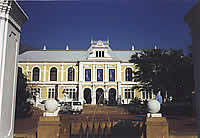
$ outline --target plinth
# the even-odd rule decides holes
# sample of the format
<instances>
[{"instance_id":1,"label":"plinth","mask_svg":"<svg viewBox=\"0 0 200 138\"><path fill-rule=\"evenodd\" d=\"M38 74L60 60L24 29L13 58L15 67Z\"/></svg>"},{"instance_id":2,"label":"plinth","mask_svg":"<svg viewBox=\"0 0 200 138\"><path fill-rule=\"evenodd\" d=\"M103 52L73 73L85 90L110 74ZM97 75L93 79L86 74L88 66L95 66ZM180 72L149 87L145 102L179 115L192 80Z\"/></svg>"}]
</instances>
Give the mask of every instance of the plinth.
<instances>
[{"instance_id":1,"label":"plinth","mask_svg":"<svg viewBox=\"0 0 200 138\"><path fill-rule=\"evenodd\" d=\"M146 137L149 138L157 138L155 137L169 138L168 125L168 123L165 117L147 117L146 120Z\"/></svg>"},{"instance_id":2,"label":"plinth","mask_svg":"<svg viewBox=\"0 0 200 138\"><path fill-rule=\"evenodd\" d=\"M38 137L41 138L54 138L59 137L60 127L60 118L57 116L44 116L46 117L42 116L44 117L40 117L40 119L38 123L38 129L37 127Z\"/></svg>"}]
</instances>

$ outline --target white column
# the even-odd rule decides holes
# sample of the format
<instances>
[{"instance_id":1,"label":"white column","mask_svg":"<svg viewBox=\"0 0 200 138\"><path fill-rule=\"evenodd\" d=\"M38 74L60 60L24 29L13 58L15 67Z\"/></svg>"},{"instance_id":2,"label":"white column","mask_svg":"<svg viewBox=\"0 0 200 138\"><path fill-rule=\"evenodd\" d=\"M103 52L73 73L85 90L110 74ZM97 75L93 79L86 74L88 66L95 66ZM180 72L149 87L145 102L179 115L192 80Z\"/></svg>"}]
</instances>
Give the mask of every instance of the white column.
<instances>
[{"instance_id":1,"label":"white column","mask_svg":"<svg viewBox=\"0 0 200 138\"><path fill-rule=\"evenodd\" d=\"M96 69L94 64L93 66L92 64L92 80L94 83L95 79L95 69Z\"/></svg>"},{"instance_id":2,"label":"white column","mask_svg":"<svg viewBox=\"0 0 200 138\"><path fill-rule=\"evenodd\" d=\"M92 84L92 104L96 104L96 94L94 84Z\"/></svg>"},{"instance_id":3,"label":"white column","mask_svg":"<svg viewBox=\"0 0 200 138\"><path fill-rule=\"evenodd\" d=\"M107 84L105 84L105 89L104 96L105 100L107 100L108 102L109 98L108 92L109 93L108 91Z\"/></svg>"},{"instance_id":4,"label":"white column","mask_svg":"<svg viewBox=\"0 0 200 138\"><path fill-rule=\"evenodd\" d=\"M28 79L29 76L29 65L27 63L26 68L26 75Z\"/></svg>"},{"instance_id":5,"label":"white column","mask_svg":"<svg viewBox=\"0 0 200 138\"><path fill-rule=\"evenodd\" d=\"M44 76L43 80L45 83L46 79L46 63L44 66Z\"/></svg>"},{"instance_id":6,"label":"white column","mask_svg":"<svg viewBox=\"0 0 200 138\"><path fill-rule=\"evenodd\" d=\"M105 65L105 82L108 82L108 65Z\"/></svg>"},{"instance_id":7,"label":"white column","mask_svg":"<svg viewBox=\"0 0 200 138\"><path fill-rule=\"evenodd\" d=\"M117 79L116 77L117 81L121 81L121 66L119 61L117 64L117 69L116 71L117 75Z\"/></svg>"},{"instance_id":8,"label":"white column","mask_svg":"<svg viewBox=\"0 0 200 138\"><path fill-rule=\"evenodd\" d=\"M81 101L83 105L83 95L82 84L82 83L79 83L79 101Z\"/></svg>"},{"instance_id":9,"label":"white column","mask_svg":"<svg viewBox=\"0 0 200 138\"><path fill-rule=\"evenodd\" d=\"M61 82L63 82L64 71L64 67L62 63L61 68ZM75 71L75 73L76 73L76 72ZM75 77L75 79L76 79L76 78Z\"/></svg>"},{"instance_id":10,"label":"white column","mask_svg":"<svg viewBox=\"0 0 200 138\"><path fill-rule=\"evenodd\" d=\"M83 80L83 64L81 62L79 66L80 67L79 70L79 81L82 82L83 82L84 78Z\"/></svg>"},{"instance_id":11,"label":"white column","mask_svg":"<svg viewBox=\"0 0 200 138\"><path fill-rule=\"evenodd\" d=\"M117 98L118 104L121 104L121 98L122 100L121 93L121 83L119 81L117 84Z\"/></svg>"}]
</instances>

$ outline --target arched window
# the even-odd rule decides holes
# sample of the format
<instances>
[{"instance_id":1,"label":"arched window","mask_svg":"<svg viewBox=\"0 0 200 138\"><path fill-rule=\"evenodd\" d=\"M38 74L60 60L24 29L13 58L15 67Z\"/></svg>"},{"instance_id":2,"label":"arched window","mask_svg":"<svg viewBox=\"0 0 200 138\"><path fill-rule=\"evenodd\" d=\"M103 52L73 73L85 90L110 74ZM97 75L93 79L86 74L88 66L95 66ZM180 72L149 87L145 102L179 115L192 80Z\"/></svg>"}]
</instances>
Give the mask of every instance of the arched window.
<instances>
[{"instance_id":1,"label":"arched window","mask_svg":"<svg viewBox=\"0 0 200 138\"><path fill-rule=\"evenodd\" d=\"M125 73L125 77L126 75L125 80L128 81L132 81L132 69L130 68L126 68Z\"/></svg>"},{"instance_id":2,"label":"arched window","mask_svg":"<svg viewBox=\"0 0 200 138\"><path fill-rule=\"evenodd\" d=\"M50 81L57 81L57 69L54 67L52 67L50 71Z\"/></svg>"},{"instance_id":3,"label":"arched window","mask_svg":"<svg viewBox=\"0 0 200 138\"><path fill-rule=\"evenodd\" d=\"M37 67L34 67L33 70L32 80L35 81L39 81L40 71L41 70Z\"/></svg>"},{"instance_id":4,"label":"arched window","mask_svg":"<svg viewBox=\"0 0 200 138\"><path fill-rule=\"evenodd\" d=\"M75 71L73 67L69 67L71 68L68 68L68 81L74 81L75 77Z\"/></svg>"}]
</instances>

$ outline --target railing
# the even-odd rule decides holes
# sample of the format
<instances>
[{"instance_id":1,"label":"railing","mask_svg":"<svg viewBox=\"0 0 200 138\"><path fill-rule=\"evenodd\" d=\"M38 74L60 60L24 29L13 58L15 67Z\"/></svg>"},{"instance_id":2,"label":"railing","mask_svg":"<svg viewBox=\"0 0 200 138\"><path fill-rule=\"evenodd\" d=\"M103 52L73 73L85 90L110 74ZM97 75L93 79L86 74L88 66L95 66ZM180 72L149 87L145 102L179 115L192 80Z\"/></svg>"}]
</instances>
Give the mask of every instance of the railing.
<instances>
[{"instance_id":1,"label":"railing","mask_svg":"<svg viewBox=\"0 0 200 138\"><path fill-rule=\"evenodd\" d=\"M67 120L66 118L60 122L62 122L62 124L60 133L60 137L63 138L113 138L111 137L116 138L124 137L128 138L129 137L134 138L132 137L139 138L144 138L145 130L145 120L143 119L134 120L133 118L123 118L122 116L122 119L110 119L112 120L106 119L102 119L94 118L96 119L89 118L83 119L76 119L76 117L73 119L69 117Z\"/></svg>"}]
</instances>

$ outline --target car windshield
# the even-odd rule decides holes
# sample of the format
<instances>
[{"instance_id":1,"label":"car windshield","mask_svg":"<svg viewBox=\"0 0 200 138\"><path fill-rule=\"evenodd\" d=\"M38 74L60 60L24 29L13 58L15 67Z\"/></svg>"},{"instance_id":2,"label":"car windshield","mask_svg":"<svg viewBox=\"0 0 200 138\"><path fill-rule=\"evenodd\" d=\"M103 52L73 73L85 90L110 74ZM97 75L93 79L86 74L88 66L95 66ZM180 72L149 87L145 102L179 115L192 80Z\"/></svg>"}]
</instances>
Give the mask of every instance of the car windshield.
<instances>
[{"instance_id":1,"label":"car windshield","mask_svg":"<svg viewBox=\"0 0 200 138\"><path fill-rule=\"evenodd\" d=\"M73 102L73 105L81 105L81 102Z\"/></svg>"}]
</instances>

